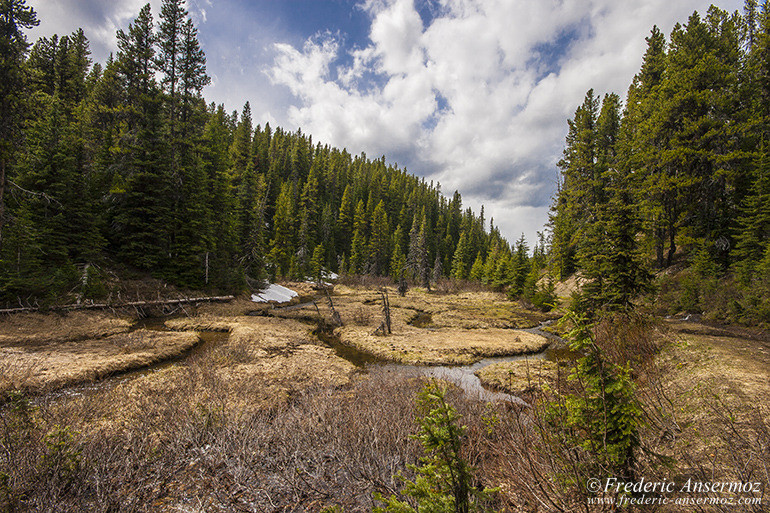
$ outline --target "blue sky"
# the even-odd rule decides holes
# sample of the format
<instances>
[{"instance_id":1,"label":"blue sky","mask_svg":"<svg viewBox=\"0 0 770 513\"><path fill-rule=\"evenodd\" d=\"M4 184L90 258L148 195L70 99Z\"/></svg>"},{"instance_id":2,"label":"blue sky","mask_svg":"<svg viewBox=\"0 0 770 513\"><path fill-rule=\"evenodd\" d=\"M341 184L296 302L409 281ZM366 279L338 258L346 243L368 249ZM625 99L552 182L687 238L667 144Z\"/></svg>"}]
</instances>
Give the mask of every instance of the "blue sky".
<instances>
[{"instance_id":1,"label":"blue sky","mask_svg":"<svg viewBox=\"0 0 770 513\"><path fill-rule=\"evenodd\" d=\"M695 9L704 14L711 3L698 0L354 0L187 0L187 7L197 26L213 83L205 90L205 98L239 111L248 99L256 123L267 123L311 134L316 141L386 159L430 180L440 181L445 195L459 189L465 204L477 210L484 203L487 218L491 217L511 242L523 232L531 242L546 221L567 128L566 122L590 87L600 94L615 92L623 97L634 74L638 71L646 44L644 40L655 23L668 35L675 22L684 22ZM126 27L147 0L27 0L39 12L41 26L29 32L30 41L44 35L67 34L81 26L90 40L94 60L102 62L116 47L115 31ZM729 11L743 8L743 0L723 0L717 5ZM159 13L160 0L151 0L153 15Z\"/></svg>"}]
</instances>

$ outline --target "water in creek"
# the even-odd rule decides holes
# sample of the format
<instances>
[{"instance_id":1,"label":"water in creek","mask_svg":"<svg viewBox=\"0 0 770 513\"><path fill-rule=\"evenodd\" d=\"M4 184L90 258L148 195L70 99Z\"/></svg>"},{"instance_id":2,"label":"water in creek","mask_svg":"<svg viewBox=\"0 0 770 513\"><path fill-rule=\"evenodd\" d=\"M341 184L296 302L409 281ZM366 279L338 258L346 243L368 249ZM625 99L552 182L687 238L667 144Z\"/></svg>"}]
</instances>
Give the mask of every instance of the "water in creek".
<instances>
[{"instance_id":1,"label":"water in creek","mask_svg":"<svg viewBox=\"0 0 770 513\"><path fill-rule=\"evenodd\" d=\"M393 363L342 344L337 337L324 332L317 333L319 339L334 350L337 355L345 359L365 371L375 367L385 372L404 378L430 377L444 379L457 385L469 396L486 401L509 401L523 403L521 399L513 395L491 390L484 387L475 372L491 364L529 359L533 360L544 359L554 361L566 359L573 359L577 357L566 345L563 339L542 329L547 323L543 323L540 327L523 330L532 333L544 336L553 342L545 351L533 354L486 358L470 365L445 365L425 366ZM422 322L431 320L418 318Z\"/></svg>"},{"instance_id":2,"label":"water in creek","mask_svg":"<svg viewBox=\"0 0 770 513\"><path fill-rule=\"evenodd\" d=\"M530 359L535 360L540 359L555 360L576 357L564 345L563 340L556 336L543 330L542 326L525 330L529 332L545 336L553 341L550 347L544 351L535 354L486 358L471 365L447 365L425 366L393 363L343 344L335 336L323 331L317 331L316 335L324 344L333 349L338 356L350 362L365 372L375 367L386 373L403 378L433 377L447 380L462 388L466 394L479 400L523 402L516 396L487 389L481 383L475 372L484 367L496 363ZM137 378L189 361L189 359L202 357L227 340L229 334L225 332L199 332L200 342L186 352L176 357L136 370L126 371L96 382L73 386L52 393L49 397L71 397L100 392ZM168 330L164 318L151 318L138 321L132 328L164 331ZM430 323L430 319L419 319L418 321Z\"/></svg>"}]
</instances>

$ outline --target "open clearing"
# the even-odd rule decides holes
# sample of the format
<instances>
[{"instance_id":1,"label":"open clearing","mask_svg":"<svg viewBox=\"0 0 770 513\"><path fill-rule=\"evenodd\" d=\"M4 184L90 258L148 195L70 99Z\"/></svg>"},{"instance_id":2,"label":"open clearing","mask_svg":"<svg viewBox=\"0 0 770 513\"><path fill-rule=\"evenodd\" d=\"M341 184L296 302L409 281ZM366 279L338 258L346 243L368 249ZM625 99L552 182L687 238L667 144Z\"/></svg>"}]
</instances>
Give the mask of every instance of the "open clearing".
<instances>
[{"instance_id":1,"label":"open clearing","mask_svg":"<svg viewBox=\"0 0 770 513\"><path fill-rule=\"evenodd\" d=\"M337 386L347 385L355 367L318 339L314 332L320 317L326 322L332 318L329 303L322 298L317 300L318 310L311 305L287 311L241 299L229 303L205 304L187 310L188 316L135 325L133 319L103 312L75 312L63 314L20 314L0 319L0 349L2 372L0 390L21 389L40 392L96 380L119 373L149 366L184 354L202 343L201 332L228 332L219 346L207 354L208 364L236 389L240 383L263 383L275 397L284 397L311 384ZM535 325L547 317L523 309L500 294L481 292L453 294L429 294L420 289L410 290L406 297L398 297L393 289L389 291L393 334L386 336L373 335L383 318L380 292L339 286L331 300L345 325L334 332L341 343L383 360L419 364L468 364L485 357L512 355L542 351L549 343L544 337L513 329ZM304 298L314 292L307 284L288 284ZM176 374L172 368L152 377L167 383Z\"/></svg>"},{"instance_id":2,"label":"open clearing","mask_svg":"<svg viewBox=\"0 0 770 513\"><path fill-rule=\"evenodd\" d=\"M536 326L550 317L539 312L527 310L505 299L504 294L489 292L467 292L456 294L430 294L421 289L410 289L405 297L398 296L393 288L388 290L392 333L388 335L375 334L384 320L381 294L377 291L338 286L331 300L344 325L333 331L341 343L384 360L415 365L461 365L473 363L487 357L516 355L540 352L550 344L546 338L516 329ZM318 315L313 307L309 306L303 310L292 310L276 314L289 318L311 318ZM330 320L332 315L328 302L322 299L318 303L320 314Z\"/></svg>"},{"instance_id":3,"label":"open clearing","mask_svg":"<svg viewBox=\"0 0 770 513\"><path fill-rule=\"evenodd\" d=\"M316 511L337 504L349 511L372 511L372 492L390 493L402 485L394 476L419 460L419 445L408 436L415 431L413 403L420 383L376 364L366 375L315 335L319 313L328 328L333 312L324 297L313 304L283 310L242 299L188 309L189 316L143 323L102 313L28 314L6 317L0 323L0 371L2 391L23 387L36 396L32 410L5 408L12 421L5 428L10 497L40 511L53 502L60 511L86 511L96 504L152 511L286 509ZM673 479L682 474L733 479L744 469L756 469L767 446L762 428L770 398L770 343L763 333L677 322L664 326L663 342L655 378L670 402L673 418L665 432L651 425L642 433L646 447L675 461L675 468L645 467L645 477ZM546 340L521 330L547 318L489 292L435 295L412 289L404 299L389 291L393 335L372 335L384 318L379 291L338 286L331 299L345 326L336 329L336 340L388 360L428 363L468 363L484 356L539 350ZM521 507L517 494L525 478L507 466L532 447L527 440L490 429L491 418L511 423L515 411L507 401L489 405L449 388L469 430L468 454L484 484L502 486L500 500L510 512ZM486 386L536 399L543 388L557 388L570 369L539 358L492 364L476 372ZM53 435L61 436L65 447L75 449L82 464L75 470L44 467ZM181 352L185 358L82 388L67 386L164 359ZM639 381L639 395L647 400L651 381ZM65 386L63 394L44 393Z\"/></svg>"}]
</instances>

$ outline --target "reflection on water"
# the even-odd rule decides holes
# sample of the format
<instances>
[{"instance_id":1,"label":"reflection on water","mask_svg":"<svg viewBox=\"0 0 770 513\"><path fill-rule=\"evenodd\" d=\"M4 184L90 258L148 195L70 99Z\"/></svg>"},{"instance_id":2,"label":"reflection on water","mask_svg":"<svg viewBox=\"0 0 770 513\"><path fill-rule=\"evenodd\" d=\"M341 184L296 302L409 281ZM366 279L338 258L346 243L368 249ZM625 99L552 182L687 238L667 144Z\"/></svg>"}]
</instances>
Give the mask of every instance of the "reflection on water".
<instances>
[{"instance_id":1,"label":"reflection on water","mask_svg":"<svg viewBox=\"0 0 770 513\"><path fill-rule=\"evenodd\" d=\"M544 359L552 361L573 360L581 356L570 349L562 338L542 329L553 321L547 321L536 328L521 330L546 337L553 342L547 349L539 353L524 355L485 358L471 365L450 365L426 366L399 364L388 362L340 343L336 337L327 335L322 340L336 350L338 355L360 367L367 368L375 366L384 372L408 378L425 377L444 379L457 385L468 395L486 401L508 401L527 404L515 395L490 390L484 387L475 372L491 364L515 361ZM412 321L413 326L419 323L431 323L430 314L418 314Z\"/></svg>"},{"instance_id":2,"label":"reflection on water","mask_svg":"<svg viewBox=\"0 0 770 513\"><path fill-rule=\"evenodd\" d=\"M471 365L445 366L422 366L385 363L371 364L386 373L391 373L406 378L426 377L443 379L457 385L470 397L485 401L505 401L514 402L525 405L526 403L515 395L489 390L482 385L480 380L473 372L493 363L521 360L526 356L516 356L514 357L504 357L488 358ZM534 355L535 359L541 355ZM530 354L529 358L534 357Z\"/></svg>"}]
</instances>

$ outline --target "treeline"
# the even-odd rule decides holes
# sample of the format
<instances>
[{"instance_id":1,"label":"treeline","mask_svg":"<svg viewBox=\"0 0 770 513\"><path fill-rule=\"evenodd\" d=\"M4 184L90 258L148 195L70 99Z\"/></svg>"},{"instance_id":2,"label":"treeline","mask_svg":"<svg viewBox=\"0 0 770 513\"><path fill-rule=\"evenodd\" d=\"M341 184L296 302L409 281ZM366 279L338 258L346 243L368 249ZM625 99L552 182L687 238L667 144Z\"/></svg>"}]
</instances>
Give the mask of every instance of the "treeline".
<instances>
[{"instance_id":1,"label":"treeline","mask_svg":"<svg viewBox=\"0 0 770 513\"><path fill-rule=\"evenodd\" d=\"M727 309L717 316L744 317L748 320L770 319L770 306L767 301L770 279L770 50L770 5L747 0L743 15L711 7L704 19L695 12L684 25L677 24L667 40L657 27L653 27L641 68L630 86L624 108L617 94L607 94L601 99L590 90L570 121L563 158L560 162L561 180L550 218L552 269L563 278L577 271L589 279L589 294L598 305L624 305L650 281L646 269L665 269L675 264L689 266L683 282L663 284L678 291L675 308L704 312L715 299ZM716 287L707 280L726 278L734 282L732 288Z\"/></svg>"},{"instance_id":2,"label":"treeline","mask_svg":"<svg viewBox=\"0 0 770 513\"><path fill-rule=\"evenodd\" d=\"M265 279L319 275L321 270L409 278L425 286L442 277L482 280L521 293L531 266L544 266L544 243L541 239L533 261L523 238L511 248L491 221L463 207L459 192L447 200L437 186L385 162L315 143L310 136L254 123L248 102L240 112L227 113L223 105L206 104L201 92L208 82L206 59L182 0L164 0L157 22L147 4L126 30L117 32L118 52L103 65L91 62L89 44L82 30L60 37L42 38L30 46L23 32L39 23L35 13L24 1L1 3L3 80L0 215L0 299L8 303L71 293L87 298L104 294L99 269L121 266L142 271L181 286L235 291L256 286Z\"/></svg>"}]
</instances>

